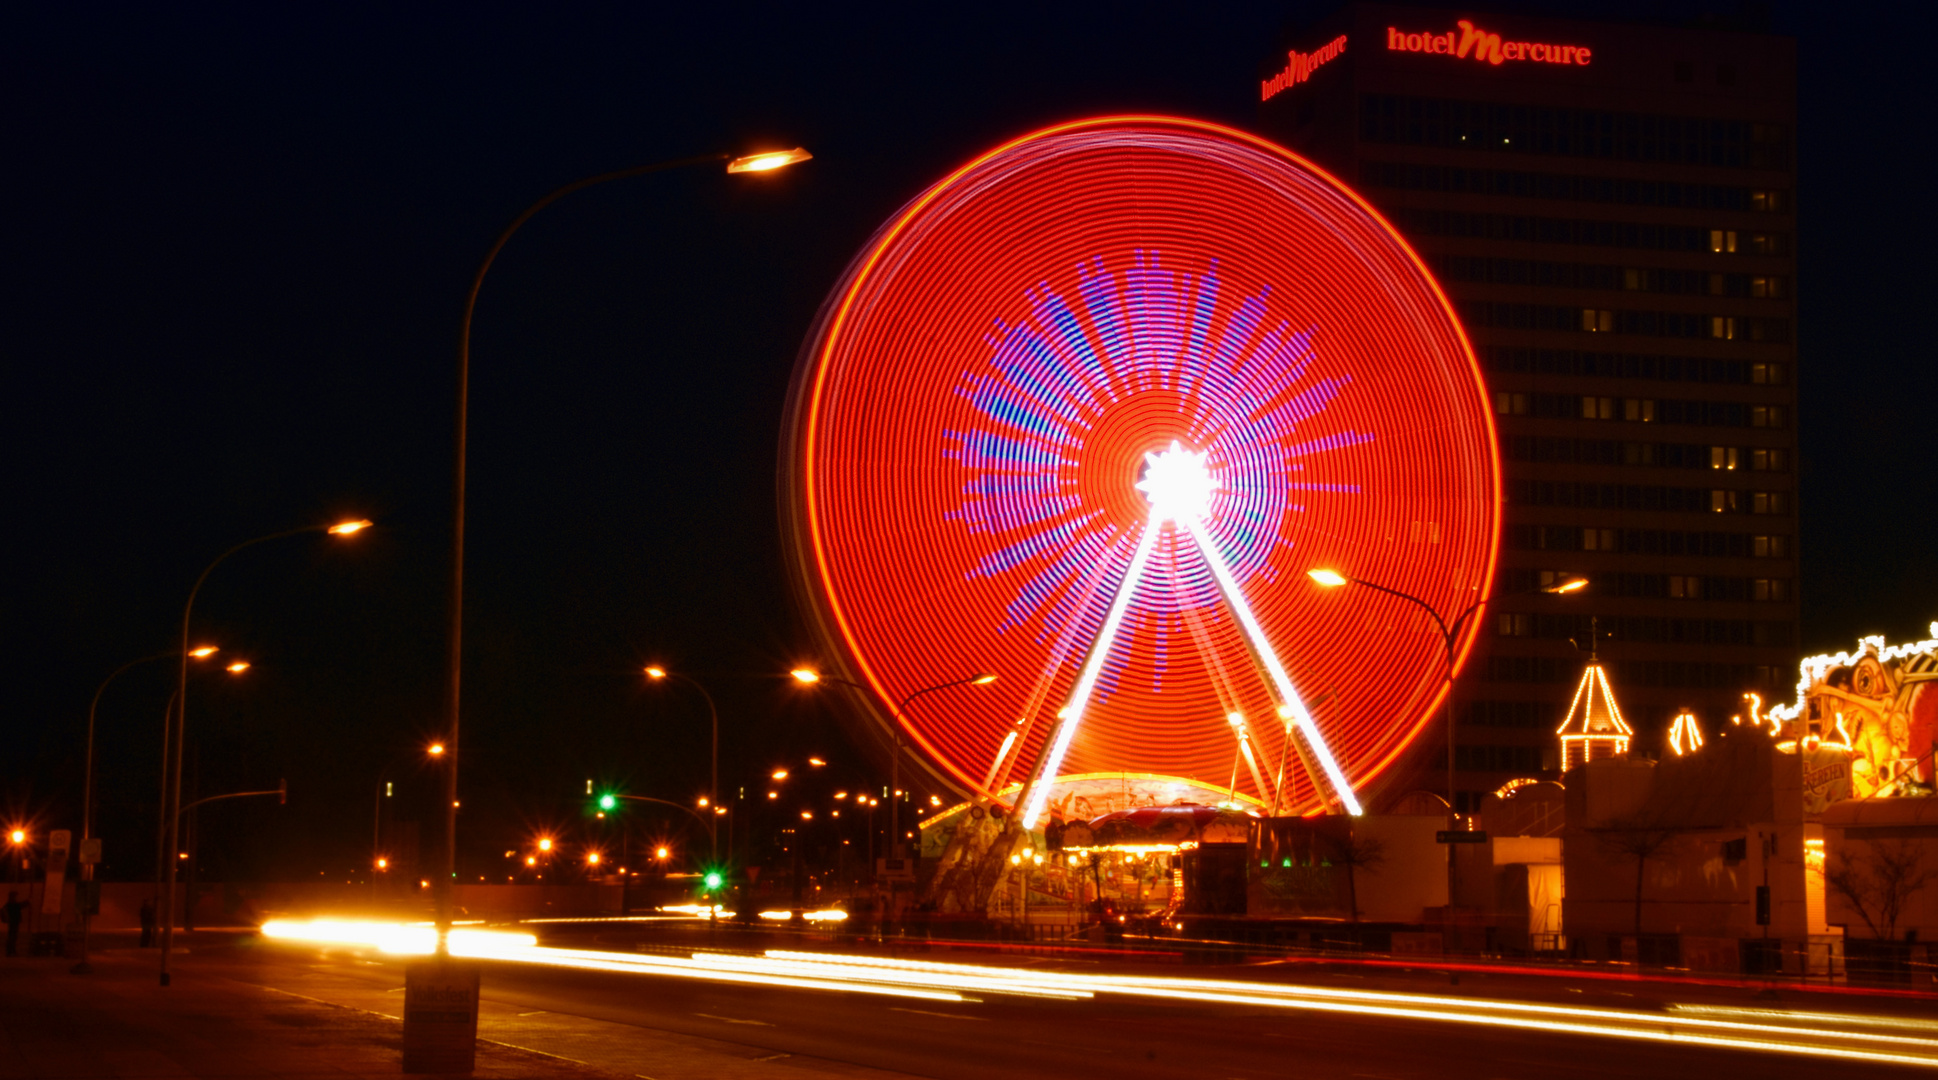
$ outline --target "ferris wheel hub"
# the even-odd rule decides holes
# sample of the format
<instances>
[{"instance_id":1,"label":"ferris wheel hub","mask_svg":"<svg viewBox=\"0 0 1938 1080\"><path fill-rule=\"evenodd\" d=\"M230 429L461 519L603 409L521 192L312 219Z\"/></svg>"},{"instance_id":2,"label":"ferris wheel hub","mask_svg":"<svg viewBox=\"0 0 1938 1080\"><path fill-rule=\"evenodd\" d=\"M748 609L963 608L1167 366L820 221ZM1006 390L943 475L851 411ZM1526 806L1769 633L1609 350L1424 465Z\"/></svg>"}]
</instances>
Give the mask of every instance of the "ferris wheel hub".
<instances>
[{"instance_id":1,"label":"ferris wheel hub","mask_svg":"<svg viewBox=\"0 0 1938 1080\"><path fill-rule=\"evenodd\" d=\"M1162 520L1199 521L1208 513L1212 496L1220 487L1218 479L1212 475L1206 464L1207 452L1195 452L1184 448L1179 441L1173 440L1167 450L1146 453L1144 476L1135 486L1144 493L1152 506L1154 519Z\"/></svg>"}]
</instances>

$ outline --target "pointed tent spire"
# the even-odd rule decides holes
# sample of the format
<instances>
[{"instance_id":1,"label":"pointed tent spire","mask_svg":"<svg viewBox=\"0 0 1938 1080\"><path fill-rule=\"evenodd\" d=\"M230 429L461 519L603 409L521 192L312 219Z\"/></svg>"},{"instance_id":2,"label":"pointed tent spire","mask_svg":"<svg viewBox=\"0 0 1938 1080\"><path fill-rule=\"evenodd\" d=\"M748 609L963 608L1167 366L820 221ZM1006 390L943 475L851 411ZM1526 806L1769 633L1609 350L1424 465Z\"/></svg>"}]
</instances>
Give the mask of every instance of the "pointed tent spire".
<instances>
[{"instance_id":1,"label":"pointed tent spire","mask_svg":"<svg viewBox=\"0 0 1938 1080\"><path fill-rule=\"evenodd\" d=\"M1604 668L1591 653L1591 658L1578 685L1565 720L1557 730L1561 746L1563 771L1588 761L1626 755L1634 732L1623 719Z\"/></svg>"}]
</instances>

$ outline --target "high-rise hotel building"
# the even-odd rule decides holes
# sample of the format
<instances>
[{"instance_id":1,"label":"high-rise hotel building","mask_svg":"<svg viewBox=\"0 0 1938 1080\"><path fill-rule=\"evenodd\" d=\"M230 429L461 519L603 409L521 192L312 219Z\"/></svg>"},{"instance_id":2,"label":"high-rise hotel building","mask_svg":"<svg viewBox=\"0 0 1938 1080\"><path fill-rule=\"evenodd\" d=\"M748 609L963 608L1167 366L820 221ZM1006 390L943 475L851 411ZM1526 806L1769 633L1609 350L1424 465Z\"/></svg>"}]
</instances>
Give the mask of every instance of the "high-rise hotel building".
<instances>
[{"instance_id":1,"label":"high-rise hotel building","mask_svg":"<svg viewBox=\"0 0 1938 1080\"><path fill-rule=\"evenodd\" d=\"M1580 22L1357 2L1286 39L1258 71L1261 131L1311 158L1366 195L1426 259L1452 298L1480 356L1498 422L1506 501L1497 599L1484 610L1484 639L1456 688L1456 789L1463 807L1514 777L1559 775L1557 729L1586 663L1592 625L1637 750L1664 752L1664 732L1685 708L1712 731L1741 711L1744 691L1786 698L1794 682L1797 638L1795 42L1736 30ZM1438 790L1444 742L1423 740L1413 783ZM1539 593L1542 585L1579 573L1593 584L1570 598Z\"/></svg>"}]
</instances>

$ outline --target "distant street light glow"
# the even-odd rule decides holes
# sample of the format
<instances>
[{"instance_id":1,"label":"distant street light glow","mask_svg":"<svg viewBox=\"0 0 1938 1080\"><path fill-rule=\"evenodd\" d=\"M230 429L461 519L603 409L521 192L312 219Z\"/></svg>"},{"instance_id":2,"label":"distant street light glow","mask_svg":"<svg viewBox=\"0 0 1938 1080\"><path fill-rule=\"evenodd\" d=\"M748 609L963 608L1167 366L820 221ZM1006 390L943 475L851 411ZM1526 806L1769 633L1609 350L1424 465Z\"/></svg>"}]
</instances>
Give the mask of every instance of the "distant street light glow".
<instances>
[{"instance_id":1,"label":"distant street light glow","mask_svg":"<svg viewBox=\"0 0 1938 1080\"><path fill-rule=\"evenodd\" d=\"M789 674L799 682L806 684L813 684L819 682L821 678L818 672L807 668L795 668Z\"/></svg>"},{"instance_id":2,"label":"distant street light glow","mask_svg":"<svg viewBox=\"0 0 1938 1080\"><path fill-rule=\"evenodd\" d=\"M218 652L219 648L215 646L203 646L190 650L188 656L199 659L206 658Z\"/></svg>"},{"instance_id":3,"label":"distant street light glow","mask_svg":"<svg viewBox=\"0 0 1938 1080\"><path fill-rule=\"evenodd\" d=\"M1308 577L1320 585L1328 588L1342 586L1348 583L1348 579L1334 570L1323 568L1316 568L1308 571Z\"/></svg>"},{"instance_id":4,"label":"distant street light glow","mask_svg":"<svg viewBox=\"0 0 1938 1080\"><path fill-rule=\"evenodd\" d=\"M352 535L372 526L373 522L369 520L355 520L341 523L330 527L327 531L330 535L336 535L343 536Z\"/></svg>"},{"instance_id":5,"label":"distant street light glow","mask_svg":"<svg viewBox=\"0 0 1938 1080\"><path fill-rule=\"evenodd\" d=\"M249 669L251 666L250 662L238 660L227 665L226 670L232 674L239 674Z\"/></svg>"}]
</instances>

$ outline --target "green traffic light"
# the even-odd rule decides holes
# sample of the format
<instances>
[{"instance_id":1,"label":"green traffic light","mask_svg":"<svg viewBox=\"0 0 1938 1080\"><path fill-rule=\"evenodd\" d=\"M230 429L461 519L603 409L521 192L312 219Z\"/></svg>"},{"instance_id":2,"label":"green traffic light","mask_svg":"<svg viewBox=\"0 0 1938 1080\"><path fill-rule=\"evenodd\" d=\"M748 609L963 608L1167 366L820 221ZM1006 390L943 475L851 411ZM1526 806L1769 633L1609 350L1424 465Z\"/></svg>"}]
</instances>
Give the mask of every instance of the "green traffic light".
<instances>
[{"instance_id":1,"label":"green traffic light","mask_svg":"<svg viewBox=\"0 0 1938 1080\"><path fill-rule=\"evenodd\" d=\"M599 807L604 810L611 810L615 808L618 800L615 795L609 793L601 796L598 801Z\"/></svg>"},{"instance_id":2,"label":"green traffic light","mask_svg":"<svg viewBox=\"0 0 1938 1080\"><path fill-rule=\"evenodd\" d=\"M722 887L724 883L724 876L718 871L708 871L703 878L707 891L716 890Z\"/></svg>"}]
</instances>

